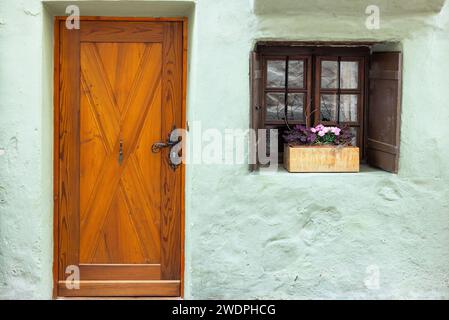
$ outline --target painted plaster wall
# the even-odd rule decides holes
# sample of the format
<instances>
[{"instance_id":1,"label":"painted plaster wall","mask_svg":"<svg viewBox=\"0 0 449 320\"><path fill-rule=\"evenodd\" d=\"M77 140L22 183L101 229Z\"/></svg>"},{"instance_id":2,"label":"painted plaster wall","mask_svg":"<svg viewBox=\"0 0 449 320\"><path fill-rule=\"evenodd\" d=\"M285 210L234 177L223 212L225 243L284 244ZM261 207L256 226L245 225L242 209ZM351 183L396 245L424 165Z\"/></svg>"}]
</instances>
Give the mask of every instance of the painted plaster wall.
<instances>
[{"instance_id":1,"label":"painted plaster wall","mask_svg":"<svg viewBox=\"0 0 449 320\"><path fill-rule=\"evenodd\" d=\"M51 297L52 281L52 156L52 113L51 90L48 83L52 77L51 73L52 53L48 51L51 34L44 34L43 30L48 27L50 17L46 18L39 1L0 1L0 151L0 193L0 298L44 299Z\"/></svg>"},{"instance_id":2,"label":"painted plaster wall","mask_svg":"<svg viewBox=\"0 0 449 320\"><path fill-rule=\"evenodd\" d=\"M187 231L189 259L187 263L188 296L195 298L449 298L449 190L448 140L442 138L448 134L446 122L449 118L448 99L449 9L447 5L439 16L431 17L418 15L403 17L395 15L381 20L381 30L366 30L364 10L337 15L339 8L329 0L330 7L325 13L317 7L318 14L312 15L313 7L304 15L273 14L253 15L247 1L229 0L225 1L198 1L195 12L194 46L191 65L194 72L189 82L196 85L190 92L190 120L201 120L204 127L243 128L248 125L248 53L257 39L326 40L381 40L400 41L404 51L404 80L400 174L396 175L378 171L355 174L288 174L284 172L273 175L248 174L245 166L191 166ZM379 289L370 289L369 275L379 271Z\"/></svg>"},{"instance_id":3,"label":"painted plaster wall","mask_svg":"<svg viewBox=\"0 0 449 320\"><path fill-rule=\"evenodd\" d=\"M274 175L249 174L246 166L188 165L186 181L186 298L449 298L449 165L446 159L449 155L448 129L449 115L447 86L449 74L449 8L447 2L439 16L390 16L382 20L380 30L370 31L365 28L363 12L338 13L338 8L330 7L326 14L286 15L281 13L254 15L250 0L198 0L189 17L191 23L189 57L188 116L190 122L201 121L203 128L247 128L249 120L248 54L257 39L326 40L367 40L400 41L404 52L404 79L400 171L398 176L375 170L356 174L288 174L281 171ZM0 6L0 298L51 298L52 229L51 161L52 157L51 54L51 16L38 0L1 0ZM379 289L369 289L366 271L379 271ZM100 6L92 6L91 11L102 10Z\"/></svg>"}]
</instances>

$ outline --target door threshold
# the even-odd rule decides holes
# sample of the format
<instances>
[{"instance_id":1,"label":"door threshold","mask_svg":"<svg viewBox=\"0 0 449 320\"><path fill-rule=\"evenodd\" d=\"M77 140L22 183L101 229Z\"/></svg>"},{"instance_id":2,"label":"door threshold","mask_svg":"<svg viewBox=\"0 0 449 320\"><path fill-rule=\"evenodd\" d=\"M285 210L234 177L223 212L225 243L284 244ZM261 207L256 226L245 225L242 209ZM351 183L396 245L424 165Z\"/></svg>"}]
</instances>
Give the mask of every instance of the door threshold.
<instances>
[{"instance_id":1,"label":"door threshold","mask_svg":"<svg viewBox=\"0 0 449 320\"><path fill-rule=\"evenodd\" d=\"M53 300L185 300L181 297L57 297Z\"/></svg>"}]
</instances>

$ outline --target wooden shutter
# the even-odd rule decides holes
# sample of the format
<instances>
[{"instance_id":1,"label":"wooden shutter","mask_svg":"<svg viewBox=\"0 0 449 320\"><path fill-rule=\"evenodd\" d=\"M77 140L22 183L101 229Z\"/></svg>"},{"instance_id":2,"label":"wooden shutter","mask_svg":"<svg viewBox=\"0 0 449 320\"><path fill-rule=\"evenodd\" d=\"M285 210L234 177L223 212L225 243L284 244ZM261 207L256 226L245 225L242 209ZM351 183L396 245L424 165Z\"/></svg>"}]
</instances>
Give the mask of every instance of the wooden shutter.
<instances>
[{"instance_id":1,"label":"wooden shutter","mask_svg":"<svg viewBox=\"0 0 449 320\"><path fill-rule=\"evenodd\" d=\"M249 157L250 161L249 166L250 171L256 170L258 166L257 145L257 141L258 137L257 134L258 130L261 126L261 101L262 79L262 68L260 56L258 53L253 51L250 55L250 99L251 103L250 112L250 128L254 130L255 134L250 134L249 149Z\"/></svg>"},{"instance_id":2,"label":"wooden shutter","mask_svg":"<svg viewBox=\"0 0 449 320\"><path fill-rule=\"evenodd\" d=\"M369 101L367 143L367 159L369 164L387 171L395 173L398 172L400 132L401 92L402 69L401 52L377 52L372 55L371 60Z\"/></svg>"}]
</instances>

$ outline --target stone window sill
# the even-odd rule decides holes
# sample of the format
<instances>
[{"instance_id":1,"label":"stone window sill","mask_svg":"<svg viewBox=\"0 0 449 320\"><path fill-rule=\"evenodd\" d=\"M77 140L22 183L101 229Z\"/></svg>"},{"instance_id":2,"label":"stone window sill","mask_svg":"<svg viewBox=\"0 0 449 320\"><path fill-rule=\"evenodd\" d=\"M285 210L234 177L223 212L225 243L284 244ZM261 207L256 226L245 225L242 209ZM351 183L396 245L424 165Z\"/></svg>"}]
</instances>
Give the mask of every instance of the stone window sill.
<instances>
[{"instance_id":1,"label":"stone window sill","mask_svg":"<svg viewBox=\"0 0 449 320\"><path fill-rule=\"evenodd\" d=\"M372 175L380 176L384 176L386 177L391 176L391 173L384 171L380 169L374 168L366 164L361 164L359 172L350 173L338 172L332 172L320 173L316 172L310 173L293 173L289 172L284 168L282 164L280 164L276 170L272 171L261 169L254 174L259 175L268 175L273 174L277 175L302 176L321 176L319 177L328 176L336 176L334 175L343 176L374 176Z\"/></svg>"}]
</instances>

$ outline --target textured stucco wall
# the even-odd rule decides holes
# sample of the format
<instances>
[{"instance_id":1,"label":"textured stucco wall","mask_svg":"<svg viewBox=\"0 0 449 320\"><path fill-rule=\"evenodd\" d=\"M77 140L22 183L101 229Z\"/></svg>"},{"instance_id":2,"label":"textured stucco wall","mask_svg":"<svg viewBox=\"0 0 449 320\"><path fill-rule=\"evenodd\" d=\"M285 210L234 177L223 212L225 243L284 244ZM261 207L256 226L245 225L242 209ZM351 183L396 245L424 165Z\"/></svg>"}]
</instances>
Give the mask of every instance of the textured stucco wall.
<instances>
[{"instance_id":1,"label":"textured stucco wall","mask_svg":"<svg viewBox=\"0 0 449 320\"><path fill-rule=\"evenodd\" d=\"M300 15L253 15L248 1L229 0L225 1L198 1L195 13L195 26L192 62L194 90L190 90L190 120L201 120L204 127L241 128L248 124L248 52L257 39L326 40L377 40L400 41L404 52L404 79L400 175L376 171L353 174L288 174L284 172L273 175L248 174L245 167L191 165L187 233L189 258L186 273L189 277L187 292L191 298L449 298L449 193L448 180L449 176L447 128L449 93L447 89L449 70L449 9L447 5L439 16L414 15L406 18L395 15L381 21L381 30L366 30L364 11L351 11L340 15L338 6L331 0L329 11ZM379 270L379 289L370 289L369 275Z\"/></svg>"},{"instance_id":2,"label":"textured stucco wall","mask_svg":"<svg viewBox=\"0 0 449 320\"><path fill-rule=\"evenodd\" d=\"M201 121L203 128L246 128L249 121L248 54L257 39L322 40L373 40L400 41L404 52L404 80L400 172L396 175L374 170L356 174L289 174L282 172L272 175L250 174L245 166L188 165L186 181L186 298L449 298L449 163L445 160L449 155L448 129L449 115L447 86L449 74L449 8L447 2L440 15L432 17L418 14L408 17L393 15L381 20L381 30L366 30L364 12L339 13L336 6L323 13L289 16L277 14L253 15L249 0L198 0L190 21L188 121ZM0 298L51 298L52 229L51 184L52 117L51 94L51 18L38 0L2 0L0 7ZM380 288L369 289L366 270L379 270Z\"/></svg>"},{"instance_id":3,"label":"textured stucco wall","mask_svg":"<svg viewBox=\"0 0 449 320\"><path fill-rule=\"evenodd\" d=\"M51 24L39 1L0 1L0 150L2 150L0 157L0 298L44 299L51 297L52 279L52 131L51 70L52 59L51 44Z\"/></svg>"}]
</instances>

